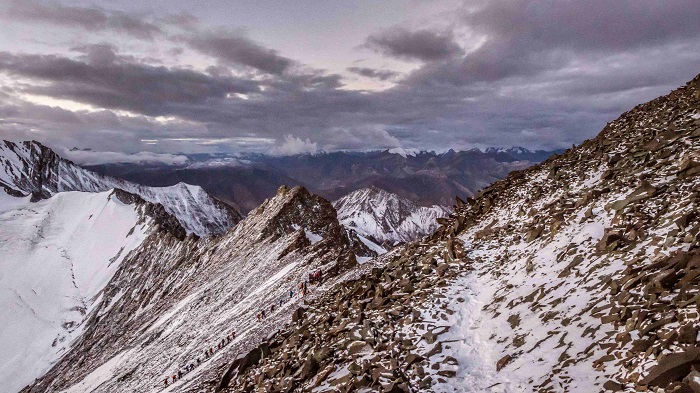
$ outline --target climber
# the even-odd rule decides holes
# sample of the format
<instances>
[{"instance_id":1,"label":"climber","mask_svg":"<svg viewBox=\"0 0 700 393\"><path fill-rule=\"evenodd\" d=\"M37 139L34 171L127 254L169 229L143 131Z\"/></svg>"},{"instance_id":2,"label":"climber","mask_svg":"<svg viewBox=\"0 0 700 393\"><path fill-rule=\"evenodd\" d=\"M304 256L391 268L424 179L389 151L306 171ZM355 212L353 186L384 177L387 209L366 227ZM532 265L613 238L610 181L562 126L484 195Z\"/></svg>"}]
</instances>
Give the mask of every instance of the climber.
<instances>
[{"instance_id":1,"label":"climber","mask_svg":"<svg viewBox=\"0 0 700 393\"><path fill-rule=\"evenodd\" d=\"M235 331L232 332L232 336L235 340L236 335Z\"/></svg>"},{"instance_id":2,"label":"climber","mask_svg":"<svg viewBox=\"0 0 700 393\"><path fill-rule=\"evenodd\" d=\"M177 376L176 375L172 375L173 384L177 379Z\"/></svg>"},{"instance_id":3,"label":"climber","mask_svg":"<svg viewBox=\"0 0 700 393\"><path fill-rule=\"evenodd\" d=\"M289 292L289 297L292 298L293 296L293 291L291 288Z\"/></svg>"},{"instance_id":4,"label":"climber","mask_svg":"<svg viewBox=\"0 0 700 393\"><path fill-rule=\"evenodd\" d=\"M265 316L265 313L264 308L261 312L261 316L264 320Z\"/></svg>"},{"instance_id":5,"label":"climber","mask_svg":"<svg viewBox=\"0 0 700 393\"><path fill-rule=\"evenodd\" d=\"M274 303L270 305L270 313L274 312L274 307L275 307Z\"/></svg>"},{"instance_id":6,"label":"climber","mask_svg":"<svg viewBox=\"0 0 700 393\"><path fill-rule=\"evenodd\" d=\"M261 313L258 313L257 316L258 321L261 321Z\"/></svg>"},{"instance_id":7,"label":"climber","mask_svg":"<svg viewBox=\"0 0 700 393\"><path fill-rule=\"evenodd\" d=\"M164 381L164 385L167 386L168 386L168 377L165 377Z\"/></svg>"},{"instance_id":8,"label":"climber","mask_svg":"<svg viewBox=\"0 0 700 393\"><path fill-rule=\"evenodd\" d=\"M182 374L183 374L181 370L179 370L178 373L178 379L181 379L182 378Z\"/></svg>"}]
</instances>

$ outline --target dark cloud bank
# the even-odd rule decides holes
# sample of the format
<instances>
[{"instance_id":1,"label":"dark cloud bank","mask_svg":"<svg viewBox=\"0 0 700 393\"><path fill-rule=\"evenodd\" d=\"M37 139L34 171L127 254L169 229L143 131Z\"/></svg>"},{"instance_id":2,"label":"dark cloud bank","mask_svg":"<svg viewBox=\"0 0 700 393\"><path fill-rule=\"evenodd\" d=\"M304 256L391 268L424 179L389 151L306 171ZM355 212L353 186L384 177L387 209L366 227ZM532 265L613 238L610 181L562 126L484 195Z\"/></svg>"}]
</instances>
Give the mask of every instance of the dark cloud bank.
<instances>
[{"instance_id":1,"label":"dark cloud bank","mask_svg":"<svg viewBox=\"0 0 700 393\"><path fill-rule=\"evenodd\" d=\"M0 130L6 138L38 137L57 143L93 144L97 148L137 151L144 148L142 140L178 140L197 137L208 148L296 151L313 149L367 149L399 146L431 149L521 145L537 148L559 148L593 136L605 123L636 104L665 93L700 73L700 9L696 0L616 2L585 0L553 2L521 1L486 1L456 9L457 20L450 29L434 30L394 26L378 32L369 32L364 47L388 57L416 63L417 69L407 74L367 67L348 67L349 72L371 79L395 82L394 87L379 92L343 89L343 77L306 66L235 31L197 29L196 18L186 15L147 17L116 11L31 2L12 7L11 16L28 21L119 32L145 41L160 37L211 58L212 65L207 71L159 66L146 60L120 55L114 45L79 45L74 48L75 56L0 52L0 73L17 82L0 89ZM27 94L76 101L102 109L96 112L54 108L21 99ZM176 149L181 145L153 144L154 150ZM172 26L190 26L169 34ZM154 117L167 117L169 121L156 121Z\"/></svg>"}]
</instances>

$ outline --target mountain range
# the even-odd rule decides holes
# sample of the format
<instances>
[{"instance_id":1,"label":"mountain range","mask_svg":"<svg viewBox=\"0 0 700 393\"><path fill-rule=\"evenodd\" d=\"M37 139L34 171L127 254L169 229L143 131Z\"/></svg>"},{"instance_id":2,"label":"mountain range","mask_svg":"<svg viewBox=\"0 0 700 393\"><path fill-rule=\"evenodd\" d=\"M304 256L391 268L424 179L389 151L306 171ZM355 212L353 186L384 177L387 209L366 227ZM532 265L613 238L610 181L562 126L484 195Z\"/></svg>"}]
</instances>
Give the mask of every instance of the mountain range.
<instances>
[{"instance_id":1,"label":"mountain range","mask_svg":"<svg viewBox=\"0 0 700 393\"><path fill-rule=\"evenodd\" d=\"M700 392L699 310L700 285L700 75L681 88L622 114L596 137L533 166L511 172L487 186L443 196L452 208L421 208L421 199L359 184L379 177L388 184L401 184L412 196L427 195L418 179L436 176L442 183L463 186L439 174L477 168L460 153L381 152L360 154L332 153L326 155L264 158L332 194L352 184L353 191L328 200L303 186L280 187L227 231L193 236L192 220L217 222L205 215L184 216L180 193L171 193L164 205L120 187L102 191L92 172L82 172L34 143L4 144L0 199L0 308L18 319L4 318L0 327L0 385L13 392L285 392L327 391L438 392L574 392L611 391ZM385 252L377 242L394 247ZM521 160L500 166L525 165ZM419 175L404 175L417 167Z\"/></svg>"},{"instance_id":2,"label":"mountain range","mask_svg":"<svg viewBox=\"0 0 700 393\"><path fill-rule=\"evenodd\" d=\"M337 152L286 156L282 157L256 154L235 157L224 155L188 155L188 163L170 165L149 163L111 164L87 166L89 170L146 185L164 187L182 182L201 186L212 195L236 208L244 214L258 206L265 199L273 195L280 185L302 185L311 191L329 200L336 200L356 190L371 187L376 187L398 195L422 206L451 206L455 195L472 196L480 189L506 176L509 172L526 168L562 151L531 151L521 148L496 149L457 151L450 150L442 153L398 150L359 152Z\"/></svg>"}]
</instances>

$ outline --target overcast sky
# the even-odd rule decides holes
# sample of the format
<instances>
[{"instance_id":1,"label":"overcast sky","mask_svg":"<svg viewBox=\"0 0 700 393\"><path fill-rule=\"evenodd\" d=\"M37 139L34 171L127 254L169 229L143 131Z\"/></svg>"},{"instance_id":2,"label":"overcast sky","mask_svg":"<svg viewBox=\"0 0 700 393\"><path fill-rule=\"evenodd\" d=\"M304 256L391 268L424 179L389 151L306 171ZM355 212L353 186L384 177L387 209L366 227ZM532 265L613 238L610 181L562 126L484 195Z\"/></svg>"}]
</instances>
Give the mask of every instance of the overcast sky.
<instances>
[{"instance_id":1,"label":"overcast sky","mask_svg":"<svg viewBox=\"0 0 700 393\"><path fill-rule=\"evenodd\" d=\"M0 137L14 141L35 139L57 148L75 147L126 153L232 152L253 151L281 154L349 149L418 148L424 150L464 149L487 146L542 148L568 147L596 135L605 124L637 104L671 91L700 73L700 4L699 0L445 1L390 0L376 1L204 0L0 1Z\"/></svg>"}]
</instances>

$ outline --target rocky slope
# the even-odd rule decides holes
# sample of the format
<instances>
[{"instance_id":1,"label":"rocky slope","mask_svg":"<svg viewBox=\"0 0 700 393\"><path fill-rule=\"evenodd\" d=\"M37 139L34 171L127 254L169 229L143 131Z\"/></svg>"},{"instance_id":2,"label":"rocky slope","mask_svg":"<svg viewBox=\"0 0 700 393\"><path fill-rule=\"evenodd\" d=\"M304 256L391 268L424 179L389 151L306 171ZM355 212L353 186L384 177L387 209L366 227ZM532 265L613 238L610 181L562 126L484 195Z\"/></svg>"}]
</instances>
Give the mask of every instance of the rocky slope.
<instances>
[{"instance_id":1,"label":"rocky slope","mask_svg":"<svg viewBox=\"0 0 700 393\"><path fill-rule=\"evenodd\" d=\"M438 225L436 219L448 215L449 209L436 205L429 207L420 206L408 199L375 187L356 190L332 203L337 211L340 222L346 227L354 230L360 235L388 249L398 244L414 241L434 231Z\"/></svg>"},{"instance_id":2,"label":"rocky slope","mask_svg":"<svg viewBox=\"0 0 700 393\"><path fill-rule=\"evenodd\" d=\"M700 291L700 176L700 76L670 94L634 108L606 126L598 137L532 168L512 174L465 201L458 199L451 216L441 219L441 226L426 242L406 245L366 265L364 274L331 290L305 308L303 317L233 363L224 380L226 391L352 391L366 389L395 392L425 391L500 392L619 391L700 392L698 314Z\"/></svg>"},{"instance_id":3,"label":"rocky slope","mask_svg":"<svg viewBox=\"0 0 700 393\"><path fill-rule=\"evenodd\" d=\"M189 232L201 236L224 233L241 219L240 214L229 206L213 197L199 187L180 183L170 187L147 187L119 179L101 175L82 168L62 158L49 148L35 141L18 143L3 141L0 145L0 186L8 195L19 196L31 195L33 201L47 198L59 192L70 191L100 192L118 188L139 195L145 200L163 205L167 211L177 217L181 224Z\"/></svg>"},{"instance_id":4,"label":"rocky slope","mask_svg":"<svg viewBox=\"0 0 700 393\"><path fill-rule=\"evenodd\" d=\"M29 392L65 391L126 392L170 391L185 392L212 391L231 360L239 353L249 351L273 331L284 326L302 299L297 284L308 279L308 274L321 270L325 278L322 286L311 285L307 299L320 295L335 283L339 274L358 268L356 256L370 251L340 225L331 203L300 187L289 189L282 187L274 198L269 199L224 236L204 238L175 236L171 234L150 233L139 246L126 256L86 317L82 332L59 362L41 378L22 391ZM163 380L193 364L195 368L173 384L170 377L167 387ZM256 315L266 309L269 315L259 321ZM218 345L235 330L236 338ZM204 355L211 347L214 355Z\"/></svg>"},{"instance_id":5,"label":"rocky slope","mask_svg":"<svg viewBox=\"0 0 700 393\"><path fill-rule=\"evenodd\" d=\"M138 196L121 191L96 193L65 192L35 203L30 202L28 198L10 197L0 190L0 309L3 313L0 324L0 391L16 392L48 370L53 362L68 351L71 341L82 334L86 317L100 302L102 291L130 252L139 247L148 235L166 231L184 239L184 230L174 218L166 213L160 205L154 205L144 201Z\"/></svg>"}]
</instances>

